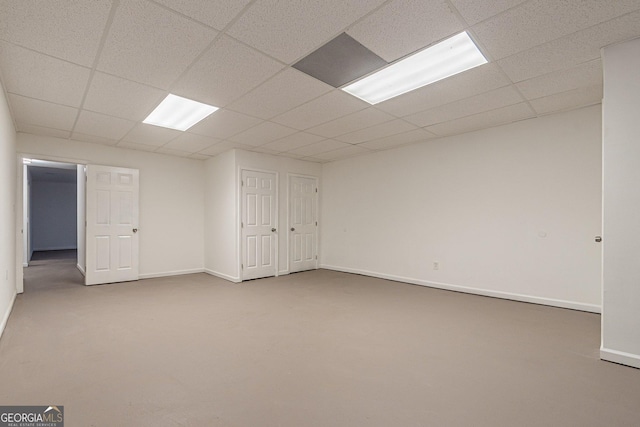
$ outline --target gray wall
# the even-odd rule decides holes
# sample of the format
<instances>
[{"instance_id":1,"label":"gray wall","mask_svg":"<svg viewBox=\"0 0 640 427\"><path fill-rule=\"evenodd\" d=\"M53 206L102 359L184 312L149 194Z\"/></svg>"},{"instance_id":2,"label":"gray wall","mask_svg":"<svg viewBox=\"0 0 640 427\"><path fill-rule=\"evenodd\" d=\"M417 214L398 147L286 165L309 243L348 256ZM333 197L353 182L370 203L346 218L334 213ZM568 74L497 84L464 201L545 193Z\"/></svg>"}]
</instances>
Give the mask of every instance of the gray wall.
<instances>
[{"instance_id":1,"label":"gray wall","mask_svg":"<svg viewBox=\"0 0 640 427\"><path fill-rule=\"evenodd\" d=\"M30 218L32 246L33 251L73 249L77 249L77 204L76 197L77 189L75 181L76 170L64 171L72 174L74 179L68 182L45 181L34 178L31 183L31 199L30 208L31 214Z\"/></svg>"}]
</instances>

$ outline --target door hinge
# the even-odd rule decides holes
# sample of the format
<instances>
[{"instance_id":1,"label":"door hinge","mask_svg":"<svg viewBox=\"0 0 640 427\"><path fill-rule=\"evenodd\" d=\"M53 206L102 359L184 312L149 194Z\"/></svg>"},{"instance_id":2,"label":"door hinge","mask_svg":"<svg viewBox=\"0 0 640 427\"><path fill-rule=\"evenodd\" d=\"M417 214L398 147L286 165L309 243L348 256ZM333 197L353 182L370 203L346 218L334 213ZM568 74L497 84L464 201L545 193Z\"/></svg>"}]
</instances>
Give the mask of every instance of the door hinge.
<instances>
[{"instance_id":1,"label":"door hinge","mask_svg":"<svg viewBox=\"0 0 640 427\"><path fill-rule=\"evenodd\" d=\"M244 225L242 221L241 224L241 228L244 228Z\"/></svg>"},{"instance_id":2,"label":"door hinge","mask_svg":"<svg viewBox=\"0 0 640 427\"><path fill-rule=\"evenodd\" d=\"M318 193L318 188L315 188L315 192Z\"/></svg>"},{"instance_id":3,"label":"door hinge","mask_svg":"<svg viewBox=\"0 0 640 427\"><path fill-rule=\"evenodd\" d=\"M241 180L241 186L244 186L244 182L245 181Z\"/></svg>"},{"instance_id":4,"label":"door hinge","mask_svg":"<svg viewBox=\"0 0 640 427\"><path fill-rule=\"evenodd\" d=\"M318 222L316 220L315 225L318 226Z\"/></svg>"},{"instance_id":5,"label":"door hinge","mask_svg":"<svg viewBox=\"0 0 640 427\"><path fill-rule=\"evenodd\" d=\"M242 263L241 265L241 269L244 269L244 265Z\"/></svg>"},{"instance_id":6,"label":"door hinge","mask_svg":"<svg viewBox=\"0 0 640 427\"><path fill-rule=\"evenodd\" d=\"M318 258L317 254L315 257L316 261Z\"/></svg>"}]
</instances>

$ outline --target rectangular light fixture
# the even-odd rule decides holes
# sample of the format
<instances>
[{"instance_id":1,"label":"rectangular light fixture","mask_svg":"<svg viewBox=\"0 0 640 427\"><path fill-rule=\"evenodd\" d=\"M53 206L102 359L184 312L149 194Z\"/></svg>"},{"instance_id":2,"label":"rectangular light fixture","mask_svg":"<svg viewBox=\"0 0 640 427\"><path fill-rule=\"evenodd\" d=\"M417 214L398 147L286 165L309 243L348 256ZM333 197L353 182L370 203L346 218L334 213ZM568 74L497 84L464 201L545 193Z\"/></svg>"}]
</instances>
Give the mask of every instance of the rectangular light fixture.
<instances>
[{"instance_id":1,"label":"rectangular light fixture","mask_svg":"<svg viewBox=\"0 0 640 427\"><path fill-rule=\"evenodd\" d=\"M185 131L211 114L219 109L216 107L171 94L169 94L153 111L143 122L144 123L178 130Z\"/></svg>"},{"instance_id":2,"label":"rectangular light fixture","mask_svg":"<svg viewBox=\"0 0 640 427\"><path fill-rule=\"evenodd\" d=\"M371 104L376 104L478 66L488 62L465 31L439 43L420 51L347 86L341 89Z\"/></svg>"}]
</instances>

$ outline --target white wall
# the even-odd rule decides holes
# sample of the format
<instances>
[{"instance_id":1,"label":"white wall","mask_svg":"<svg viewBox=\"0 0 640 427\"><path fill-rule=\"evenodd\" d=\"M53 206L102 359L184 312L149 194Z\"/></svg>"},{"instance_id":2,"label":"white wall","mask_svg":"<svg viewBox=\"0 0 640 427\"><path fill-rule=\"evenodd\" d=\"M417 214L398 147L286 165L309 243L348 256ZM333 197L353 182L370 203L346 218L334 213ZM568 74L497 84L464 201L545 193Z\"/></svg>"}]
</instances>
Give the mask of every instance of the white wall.
<instances>
[{"instance_id":1,"label":"white wall","mask_svg":"<svg viewBox=\"0 0 640 427\"><path fill-rule=\"evenodd\" d=\"M18 152L24 155L45 160L55 160L83 164L87 163L140 169L140 278L202 271L204 266L204 240L203 236L204 200L204 162L196 160L61 139L18 133Z\"/></svg>"},{"instance_id":2,"label":"white wall","mask_svg":"<svg viewBox=\"0 0 640 427\"><path fill-rule=\"evenodd\" d=\"M231 150L206 161L205 170L206 179L205 200L205 268L208 273L233 281L240 281L237 259L237 223L238 219L236 207L237 203L235 151Z\"/></svg>"},{"instance_id":3,"label":"white wall","mask_svg":"<svg viewBox=\"0 0 640 427\"><path fill-rule=\"evenodd\" d=\"M0 336L3 332L16 296L16 261L22 258L22 253L16 257L15 245L16 237L16 218L15 213L17 178L16 168L17 162L15 149L16 141L16 136L5 95L4 90L0 84Z\"/></svg>"},{"instance_id":4,"label":"white wall","mask_svg":"<svg viewBox=\"0 0 640 427\"><path fill-rule=\"evenodd\" d=\"M591 311L600 311L600 246L593 241L601 229L601 112L598 106L418 144L323 165L324 192L322 199L322 263L324 267L396 279L413 283ZM434 262L439 262L439 270L434 269Z\"/></svg>"},{"instance_id":5,"label":"white wall","mask_svg":"<svg viewBox=\"0 0 640 427\"><path fill-rule=\"evenodd\" d=\"M604 73L603 127L604 132L603 143L603 302L601 357L606 360L622 363L640 368L640 215L640 123L639 117L640 105L640 80L637 73L640 68L640 38L632 41L608 47L603 50Z\"/></svg>"},{"instance_id":6,"label":"white wall","mask_svg":"<svg viewBox=\"0 0 640 427\"><path fill-rule=\"evenodd\" d=\"M31 206L32 214L30 221L33 250L38 251L73 249L77 249L77 203L76 196L77 188L75 182L54 182L34 180L31 186ZM75 174L77 171L68 171Z\"/></svg>"},{"instance_id":7,"label":"white wall","mask_svg":"<svg viewBox=\"0 0 640 427\"><path fill-rule=\"evenodd\" d=\"M279 274L285 274L289 272L288 252L289 250L289 234L287 230L288 222L288 195L287 191L288 183L288 174L293 174L313 176L318 178L320 194L322 191L322 165L318 163L302 161L284 157L274 156L241 150L237 150L236 157L237 170L247 169L264 170L278 173L278 224L277 228L278 232L278 268ZM322 228L322 221L320 221L320 228Z\"/></svg>"}]
</instances>

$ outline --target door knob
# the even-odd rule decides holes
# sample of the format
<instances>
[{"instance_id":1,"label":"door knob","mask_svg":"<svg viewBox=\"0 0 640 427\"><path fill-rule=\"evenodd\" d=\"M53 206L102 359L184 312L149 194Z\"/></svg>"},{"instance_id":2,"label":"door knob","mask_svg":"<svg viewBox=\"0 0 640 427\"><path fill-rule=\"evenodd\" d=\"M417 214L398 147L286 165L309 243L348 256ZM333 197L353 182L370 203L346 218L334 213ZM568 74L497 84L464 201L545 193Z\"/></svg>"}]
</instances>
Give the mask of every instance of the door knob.
<instances>
[{"instance_id":1,"label":"door knob","mask_svg":"<svg viewBox=\"0 0 640 427\"><path fill-rule=\"evenodd\" d=\"M276 232L276 228L272 228L271 230L272 232Z\"/></svg>"},{"instance_id":2,"label":"door knob","mask_svg":"<svg viewBox=\"0 0 640 427\"><path fill-rule=\"evenodd\" d=\"M602 237L600 236L596 236L595 238L595 242L602 242Z\"/></svg>"},{"instance_id":3,"label":"door knob","mask_svg":"<svg viewBox=\"0 0 640 427\"><path fill-rule=\"evenodd\" d=\"M296 230L295 229L293 226L291 229L292 232Z\"/></svg>"},{"instance_id":4,"label":"door knob","mask_svg":"<svg viewBox=\"0 0 640 427\"><path fill-rule=\"evenodd\" d=\"M133 230L133 233L137 233L138 231L138 229L137 228L133 228L132 232Z\"/></svg>"}]
</instances>

